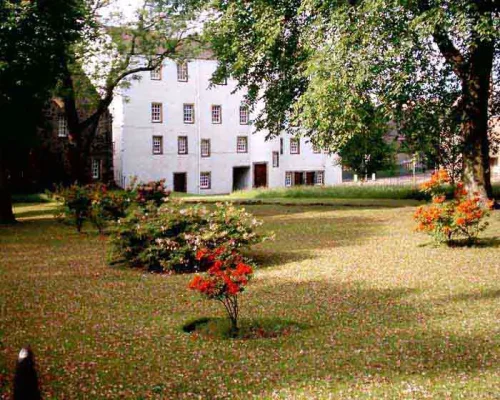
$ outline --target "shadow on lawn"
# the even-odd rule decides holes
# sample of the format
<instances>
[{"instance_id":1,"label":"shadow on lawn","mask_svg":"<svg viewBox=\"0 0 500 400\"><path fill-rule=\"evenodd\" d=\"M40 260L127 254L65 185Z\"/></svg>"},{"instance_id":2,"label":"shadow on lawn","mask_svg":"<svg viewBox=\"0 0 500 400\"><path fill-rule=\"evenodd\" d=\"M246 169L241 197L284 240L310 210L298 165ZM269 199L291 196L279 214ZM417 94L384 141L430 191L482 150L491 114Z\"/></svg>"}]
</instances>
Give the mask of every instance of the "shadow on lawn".
<instances>
[{"instance_id":1,"label":"shadow on lawn","mask_svg":"<svg viewBox=\"0 0 500 400\"><path fill-rule=\"evenodd\" d=\"M262 343L251 347L236 347L234 353L239 355L226 371L219 371L212 376L198 376L200 380L218 380L217 374L231 374L245 381L257 370L267 381L254 381L244 389L267 398L283 389L292 397L295 389L306 385L314 394L314 386L334 385L342 381L348 383L358 379L382 383L398 382L418 376L438 376L445 373L461 374L496 367L499 357L497 344L490 336L464 335L443 331L436 319L436 312L446 304L431 304L427 300L419 302L412 296L418 292L413 289L375 289L341 285L319 281L261 285L252 289L252 296L272 305L266 311L285 319L311 327L273 344ZM204 392L195 393L210 397L214 393ZM270 317L254 315L251 317ZM179 389L184 385L179 382Z\"/></svg>"},{"instance_id":2,"label":"shadow on lawn","mask_svg":"<svg viewBox=\"0 0 500 400\"><path fill-rule=\"evenodd\" d=\"M295 215L289 218L283 217L268 219L264 226L267 231L274 231L276 235L275 240L262 245L262 249L269 249L271 253L275 253L314 250L356 245L364 243L368 237L381 234L379 229L385 222L382 220L365 216L343 216L323 214L313 216L305 214L303 216L299 215Z\"/></svg>"},{"instance_id":3,"label":"shadow on lawn","mask_svg":"<svg viewBox=\"0 0 500 400\"><path fill-rule=\"evenodd\" d=\"M490 289L479 292L467 293L463 293L443 298L442 301L447 302L452 301L456 302L469 301L476 301L500 298L500 289Z\"/></svg>"},{"instance_id":4,"label":"shadow on lawn","mask_svg":"<svg viewBox=\"0 0 500 400\"><path fill-rule=\"evenodd\" d=\"M295 262L299 262L316 258L311 252L305 251L296 252L290 251L275 251L271 250L265 251L253 250L245 253L247 255L258 265L259 269L273 267Z\"/></svg>"}]
</instances>

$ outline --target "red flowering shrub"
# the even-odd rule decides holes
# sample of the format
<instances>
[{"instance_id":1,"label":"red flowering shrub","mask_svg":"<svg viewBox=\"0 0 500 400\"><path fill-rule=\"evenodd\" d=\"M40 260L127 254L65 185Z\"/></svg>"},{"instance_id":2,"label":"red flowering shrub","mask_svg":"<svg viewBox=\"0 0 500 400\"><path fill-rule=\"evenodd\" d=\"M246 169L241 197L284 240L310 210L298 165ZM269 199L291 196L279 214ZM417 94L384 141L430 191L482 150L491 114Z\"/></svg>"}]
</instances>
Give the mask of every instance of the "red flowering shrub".
<instances>
[{"instance_id":1,"label":"red flowering shrub","mask_svg":"<svg viewBox=\"0 0 500 400\"><path fill-rule=\"evenodd\" d=\"M425 206L419 207L414 215L414 219L418 222L417 231L424 232L434 237L437 242L450 244L456 238L464 238L471 244L477 241L478 234L485 229L489 224L483 220L489 215L489 210L492 206L492 202L483 207L480 197L475 192L472 197L464 187L462 183L458 183L454 192L454 199L448 202L445 195L446 189L445 184L450 183L450 178L445 170L440 170L431 176L430 181L425 183L421 186L421 190L431 194L432 198L432 204Z\"/></svg>"},{"instance_id":2,"label":"red flowering shrub","mask_svg":"<svg viewBox=\"0 0 500 400\"><path fill-rule=\"evenodd\" d=\"M243 291L251 278L253 273L252 267L245 263L241 255L235 252L228 252L223 246L213 250L204 249L197 252L196 258L200 263L204 263L208 268L205 275L196 275L189 284L189 289L198 291L207 298L220 301L225 308L231 323L231 332L234 337L238 331L238 294Z\"/></svg>"}]
</instances>

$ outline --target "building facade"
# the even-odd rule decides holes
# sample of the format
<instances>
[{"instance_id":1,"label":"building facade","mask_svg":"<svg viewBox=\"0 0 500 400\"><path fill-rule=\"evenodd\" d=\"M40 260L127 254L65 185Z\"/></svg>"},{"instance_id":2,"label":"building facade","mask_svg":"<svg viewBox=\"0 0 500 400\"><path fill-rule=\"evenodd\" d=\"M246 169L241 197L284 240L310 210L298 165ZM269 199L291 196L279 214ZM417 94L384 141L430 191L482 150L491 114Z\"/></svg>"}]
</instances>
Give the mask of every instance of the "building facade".
<instances>
[{"instance_id":1,"label":"building facade","mask_svg":"<svg viewBox=\"0 0 500 400\"><path fill-rule=\"evenodd\" d=\"M140 80L133 80L128 88L117 94L111 107L113 118L114 166L115 182L124 188L134 176L140 181L165 179L168 187L176 191L198 194L222 194L257 187L283 187L301 184L316 185L331 185L341 182L341 170L334 158L315 148L304 138L299 139L286 135L265 141L266 132L256 132L251 123L251 116L244 102L244 92L233 93L236 83L232 80L210 87L210 79L217 65L215 60L201 58L182 64L167 59L157 71L142 73Z\"/></svg>"},{"instance_id":2,"label":"building facade","mask_svg":"<svg viewBox=\"0 0 500 400\"><path fill-rule=\"evenodd\" d=\"M41 126L37 129L35 141L26 152L26 157L19 157L16 164L9 170L10 183L14 191L22 192L29 191L42 191L46 189L51 189L57 184L68 184L72 183L71 171L68 158L69 140L69 133L67 121L64 111L63 101L59 98L52 98L44 111L44 116ZM87 161L87 170L90 171L92 181L109 183L113 182L112 137L111 114L106 111L99 121L97 132L90 151L90 157ZM83 118L91 112L84 106L83 100L77 103L79 116Z\"/></svg>"}]
</instances>

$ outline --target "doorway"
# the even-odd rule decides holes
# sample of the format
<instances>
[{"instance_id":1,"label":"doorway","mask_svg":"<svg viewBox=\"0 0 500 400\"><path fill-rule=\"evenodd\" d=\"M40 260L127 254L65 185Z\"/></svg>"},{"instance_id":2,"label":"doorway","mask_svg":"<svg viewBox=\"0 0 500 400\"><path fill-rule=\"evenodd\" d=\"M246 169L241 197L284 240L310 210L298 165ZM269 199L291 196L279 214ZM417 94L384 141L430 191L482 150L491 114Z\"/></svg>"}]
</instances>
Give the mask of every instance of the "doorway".
<instances>
[{"instance_id":1,"label":"doorway","mask_svg":"<svg viewBox=\"0 0 500 400\"><path fill-rule=\"evenodd\" d=\"M267 163L255 163L254 166L254 188L265 187L267 187Z\"/></svg>"},{"instance_id":2,"label":"doorway","mask_svg":"<svg viewBox=\"0 0 500 400\"><path fill-rule=\"evenodd\" d=\"M233 191L245 190L249 187L250 179L250 168L249 166L245 166L243 167L234 167L233 170Z\"/></svg>"},{"instance_id":3,"label":"doorway","mask_svg":"<svg viewBox=\"0 0 500 400\"><path fill-rule=\"evenodd\" d=\"M174 191L177 192L181 192L186 193L187 191L187 174L185 173L174 173Z\"/></svg>"}]
</instances>

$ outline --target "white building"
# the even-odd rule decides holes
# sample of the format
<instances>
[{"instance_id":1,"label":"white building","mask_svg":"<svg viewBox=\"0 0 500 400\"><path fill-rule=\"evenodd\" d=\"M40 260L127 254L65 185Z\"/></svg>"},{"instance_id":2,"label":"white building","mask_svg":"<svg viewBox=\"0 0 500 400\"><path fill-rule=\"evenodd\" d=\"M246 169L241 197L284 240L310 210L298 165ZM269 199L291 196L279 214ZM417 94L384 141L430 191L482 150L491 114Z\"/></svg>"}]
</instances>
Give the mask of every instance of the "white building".
<instances>
[{"instance_id":1,"label":"white building","mask_svg":"<svg viewBox=\"0 0 500 400\"><path fill-rule=\"evenodd\" d=\"M312 147L305 138L297 139L287 135L267 141L264 132L254 133L249 113L243 101L243 93L231 94L236 85L232 81L210 88L210 79L216 67L216 60L197 59L183 65L167 59L159 71L143 73L140 80L133 80L129 87L116 96L111 108L113 117L114 165L116 183L125 187L135 175L141 182L165 178L167 187L175 190L198 194L222 194L237 190L263 186L282 187L297 184L331 185L341 182L341 170L332 157Z\"/></svg>"}]
</instances>

